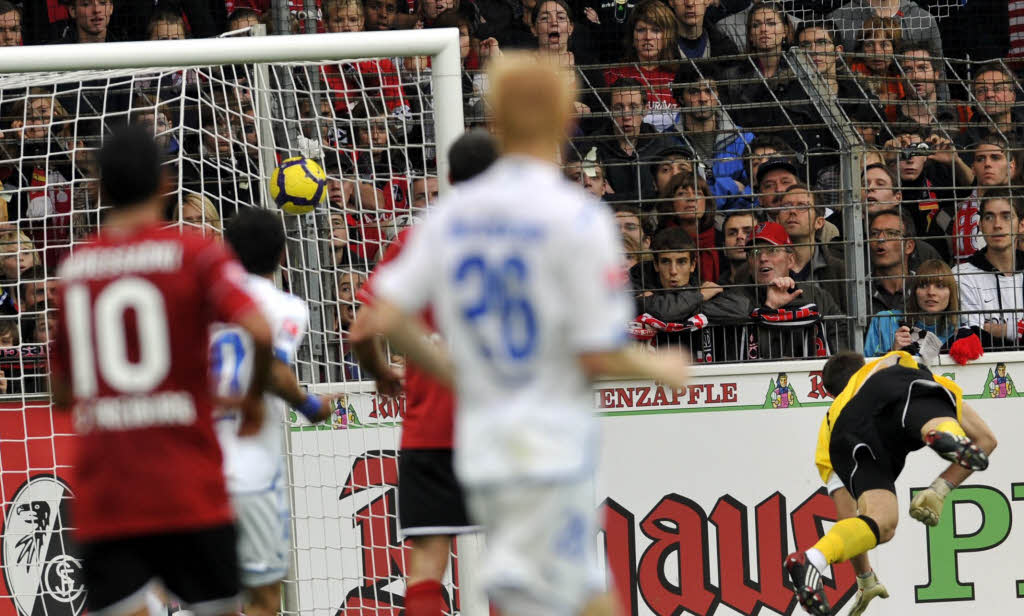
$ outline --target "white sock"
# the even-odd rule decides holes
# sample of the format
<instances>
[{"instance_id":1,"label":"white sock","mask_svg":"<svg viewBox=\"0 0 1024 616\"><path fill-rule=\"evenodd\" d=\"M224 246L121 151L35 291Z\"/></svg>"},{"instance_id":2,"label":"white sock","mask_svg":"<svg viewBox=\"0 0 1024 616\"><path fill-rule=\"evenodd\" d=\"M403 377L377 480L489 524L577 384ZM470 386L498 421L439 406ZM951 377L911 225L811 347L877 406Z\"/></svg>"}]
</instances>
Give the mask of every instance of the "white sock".
<instances>
[{"instance_id":1,"label":"white sock","mask_svg":"<svg viewBox=\"0 0 1024 616\"><path fill-rule=\"evenodd\" d=\"M808 560L818 571L821 575L825 575L825 573L828 568L828 563L826 558L822 552L815 548L811 548L806 550L805 554Z\"/></svg>"}]
</instances>

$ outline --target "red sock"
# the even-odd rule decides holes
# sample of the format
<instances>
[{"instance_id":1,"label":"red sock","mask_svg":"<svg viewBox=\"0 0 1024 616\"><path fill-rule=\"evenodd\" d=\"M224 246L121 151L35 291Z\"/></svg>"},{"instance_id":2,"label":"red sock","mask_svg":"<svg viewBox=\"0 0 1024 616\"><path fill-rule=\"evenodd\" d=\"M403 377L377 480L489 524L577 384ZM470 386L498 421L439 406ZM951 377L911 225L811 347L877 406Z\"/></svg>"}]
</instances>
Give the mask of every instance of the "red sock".
<instances>
[{"instance_id":1,"label":"red sock","mask_svg":"<svg viewBox=\"0 0 1024 616\"><path fill-rule=\"evenodd\" d=\"M407 587L405 598L405 616L441 616L444 611L445 603L440 582L433 580L423 580Z\"/></svg>"}]
</instances>

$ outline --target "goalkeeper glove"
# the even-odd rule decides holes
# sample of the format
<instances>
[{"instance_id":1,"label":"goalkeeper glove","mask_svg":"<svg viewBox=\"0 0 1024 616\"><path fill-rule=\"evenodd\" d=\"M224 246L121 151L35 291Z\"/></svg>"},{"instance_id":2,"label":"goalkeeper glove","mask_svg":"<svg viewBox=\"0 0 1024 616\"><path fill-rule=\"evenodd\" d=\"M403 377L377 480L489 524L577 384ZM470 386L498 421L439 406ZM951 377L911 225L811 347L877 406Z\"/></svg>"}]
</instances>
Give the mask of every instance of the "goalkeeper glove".
<instances>
[{"instance_id":1,"label":"goalkeeper glove","mask_svg":"<svg viewBox=\"0 0 1024 616\"><path fill-rule=\"evenodd\" d=\"M867 608L869 602L876 597L888 598L889 594L886 588L880 583L874 571L870 571L864 576L858 574L857 579L858 590L851 610L848 616L861 616Z\"/></svg>"},{"instance_id":2,"label":"goalkeeper glove","mask_svg":"<svg viewBox=\"0 0 1024 616\"><path fill-rule=\"evenodd\" d=\"M912 501L910 509L910 515L928 526L936 526L940 519L944 504L944 500L954 487L951 483L941 478L937 478L930 487L918 493Z\"/></svg>"}]
</instances>

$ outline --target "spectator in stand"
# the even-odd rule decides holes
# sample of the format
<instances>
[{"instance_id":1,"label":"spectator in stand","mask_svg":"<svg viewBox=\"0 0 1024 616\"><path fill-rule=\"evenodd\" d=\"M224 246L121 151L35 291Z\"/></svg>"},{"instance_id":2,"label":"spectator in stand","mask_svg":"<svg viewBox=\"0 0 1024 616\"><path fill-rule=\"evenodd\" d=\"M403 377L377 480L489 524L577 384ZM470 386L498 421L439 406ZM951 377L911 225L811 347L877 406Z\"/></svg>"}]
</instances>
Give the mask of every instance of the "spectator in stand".
<instances>
[{"instance_id":1,"label":"spectator in stand","mask_svg":"<svg viewBox=\"0 0 1024 616\"><path fill-rule=\"evenodd\" d=\"M647 269L647 280L655 280L656 288L649 286L636 296L635 310L645 320L650 317L662 324L698 325L690 319L697 318L700 327L673 333L661 331L655 335L659 347L668 344L683 344L692 350L696 359L703 362L712 360L716 354L710 340L698 330L710 321L737 321L747 316L747 302L740 295L723 293L723 288L714 282L700 281L697 274L698 252L692 238L682 228L670 228L659 231L651 242L652 262L633 267L630 274L636 277L636 269Z\"/></svg>"},{"instance_id":2,"label":"spectator in stand","mask_svg":"<svg viewBox=\"0 0 1024 616\"><path fill-rule=\"evenodd\" d=\"M627 266L631 268L642 261L650 260L649 250L651 243L651 238L647 233L644 227L639 206L631 203L615 203L612 207L623 242Z\"/></svg>"},{"instance_id":3,"label":"spectator in stand","mask_svg":"<svg viewBox=\"0 0 1024 616\"><path fill-rule=\"evenodd\" d=\"M195 193L188 193L183 196L179 210L179 216L174 216L171 220L179 220L185 225L205 235L212 233L218 236L222 235L222 225L220 216L211 200L202 195Z\"/></svg>"},{"instance_id":4,"label":"spectator in stand","mask_svg":"<svg viewBox=\"0 0 1024 616\"><path fill-rule=\"evenodd\" d=\"M688 233L697 248L698 256L696 263L698 276L703 281L715 282L718 278L720 269L720 256L716 246L715 213L714 201L706 181L691 174L678 174L672 178L661 193L656 207L657 217L657 229L680 227Z\"/></svg>"},{"instance_id":5,"label":"spectator in stand","mask_svg":"<svg viewBox=\"0 0 1024 616\"><path fill-rule=\"evenodd\" d=\"M164 40L182 40L186 38L186 28L181 13L166 9L161 8L156 11L150 20L146 30L147 40L153 41Z\"/></svg>"},{"instance_id":6,"label":"spectator in stand","mask_svg":"<svg viewBox=\"0 0 1024 616\"><path fill-rule=\"evenodd\" d=\"M901 57L898 62L905 76L905 98L899 109L901 114L919 124L930 127L948 138L958 135L960 131L959 124L967 122L970 116L967 107L951 104L940 99L940 77L942 73L941 61L933 57L929 46L921 42L905 42L899 49Z\"/></svg>"},{"instance_id":7,"label":"spectator in stand","mask_svg":"<svg viewBox=\"0 0 1024 616\"><path fill-rule=\"evenodd\" d=\"M422 23L423 27L430 27L440 14L449 10L457 10L460 4L460 0L420 0L417 4L419 21Z\"/></svg>"},{"instance_id":8,"label":"spectator in stand","mask_svg":"<svg viewBox=\"0 0 1024 616\"><path fill-rule=\"evenodd\" d=\"M0 320L0 348L7 348L18 347L20 344L19 318L4 318Z\"/></svg>"},{"instance_id":9,"label":"spectator in stand","mask_svg":"<svg viewBox=\"0 0 1024 616\"><path fill-rule=\"evenodd\" d=\"M856 34L864 29L865 24L873 17L895 18L906 42L923 42L929 45L933 56L942 56L942 41L936 20L928 11L912 0L853 0L828 15L829 19L835 23L842 38L840 42L847 49L854 49Z\"/></svg>"},{"instance_id":10,"label":"spectator in stand","mask_svg":"<svg viewBox=\"0 0 1024 616\"><path fill-rule=\"evenodd\" d=\"M568 67L573 67L596 63L596 58L586 49L574 44L578 38L573 12L566 0L542 0L534 5L532 13L532 32L536 38L537 50L540 57ZM593 108L599 108L599 101L592 92L601 89L604 85L602 71L582 71L582 86L577 95L581 97L576 103L576 113L582 115L590 114Z\"/></svg>"},{"instance_id":11,"label":"spectator in stand","mask_svg":"<svg viewBox=\"0 0 1024 616\"><path fill-rule=\"evenodd\" d=\"M977 103L977 108L968 125L956 141L959 149L973 149L985 136L998 135L1018 143L1024 143L1024 110L1016 109L1017 95L1017 81L999 61L981 65L975 73L972 85L972 94ZM971 163L969 151L964 157L967 163Z\"/></svg>"},{"instance_id":12,"label":"spectator in stand","mask_svg":"<svg viewBox=\"0 0 1024 616\"><path fill-rule=\"evenodd\" d=\"M907 300L907 313L897 310L883 310L872 318L865 340L864 355L868 357L880 356L890 351L907 349L916 343L919 351L927 344L925 340L930 333L935 339L930 345L936 354L958 329L960 308L958 287L950 268L944 261L930 260L921 264L912 280Z\"/></svg>"},{"instance_id":13,"label":"spectator in stand","mask_svg":"<svg viewBox=\"0 0 1024 616\"><path fill-rule=\"evenodd\" d=\"M728 202L733 207L740 207L733 199L725 199L742 194L743 185L726 175L716 176L694 152L690 147L675 143L671 143L652 153L648 159L649 163L646 167L653 181L653 193L646 188L641 196L645 199L656 197L667 185L674 176L681 173L693 175L707 181L712 195L716 198L716 206L723 210Z\"/></svg>"},{"instance_id":14,"label":"spectator in stand","mask_svg":"<svg viewBox=\"0 0 1024 616\"><path fill-rule=\"evenodd\" d=\"M773 157L757 165L755 172L755 188L759 206L758 213L759 219L767 219L769 212L773 211L782 195L792 186L802 183L798 168L788 157Z\"/></svg>"},{"instance_id":15,"label":"spectator in stand","mask_svg":"<svg viewBox=\"0 0 1024 616\"><path fill-rule=\"evenodd\" d=\"M144 126L152 131L156 142L163 156L172 156L179 151L180 146L174 134L173 120L178 117L172 105L168 103L161 103L160 105L135 108L131 115L131 123L137 125Z\"/></svg>"},{"instance_id":16,"label":"spectator in stand","mask_svg":"<svg viewBox=\"0 0 1024 616\"><path fill-rule=\"evenodd\" d=\"M21 279L21 273L40 266L39 254L36 250L35 246L31 239L21 231L8 230L0 233L0 271L2 271L3 282L9 284Z\"/></svg>"},{"instance_id":17,"label":"spectator in stand","mask_svg":"<svg viewBox=\"0 0 1024 616\"><path fill-rule=\"evenodd\" d=\"M324 66L322 71L327 87L331 92L336 113L342 117L363 98L373 97L384 104L389 112L401 114L408 109L396 68L391 59L382 58L353 62L332 63ZM367 14L360 0L324 0L322 6L325 26L330 33L363 31Z\"/></svg>"},{"instance_id":18,"label":"spectator in stand","mask_svg":"<svg viewBox=\"0 0 1024 616\"><path fill-rule=\"evenodd\" d=\"M672 125L677 104L672 92L671 85L675 77L679 58L679 50L675 42L678 37L678 21L670 8L660 0L643 0L633 11L630 20L631 37L627 38L625 60L634 64L628 66L608 68L604 72L604 82L613 89L621 79L632 78L645 89L645 105L648 110L643 120L661 131Z\"/></svg>"},{"instance_id":19,"label":"spectator in stand","mask_svg":"<svg viewBox=\"0 0 1024 616\"><path fill-rule=\"evenodd\" d=\"M915 250L915 229L912 221L909 217L900 215L896 209L889 209L870 214L868 231L871 271L870 285L871 307L872 315L887 310L896 310L905 311L906 294L905 289L906 277L912 274L911 257Z\"/></svg>"},{"instance_id":20,"label":"spectator in stand","mask_svg":"<svg viewBox=\"0 0 1024 616\"><path fill-rule=\"evenodd\" d=\"M717 284L724 287L736 284L739 279L749 276L745 246L757 224L755 216L749 211L731 210L724 213L725 218L722 224L723 245L721 271Z\"/></svg>"},{"instance_id":21,"label":"spectator in stand","mask_svg":"<svg viewBox=\"0 0 1024 616\"><path fill-rule=\"evenodd\" d=\"M704 59L738 55L739 51L735 44L708 19L706 13L712 0L670 0L670 4L679 22L680 35L676 38L680 55L692 59Z\"/></svg>"},{"instance_id":22,"label":"spectator in stand","mask_svg":"<svg viewBox=\"0 0 1024 616\"><path fill-rule=\"evenodd\" d=\"M235 152L235 144L238 118L207 106L201 108L200 160L187 159L181 170L183 186L190 191L202 194L211 200L222 218L230 218L239 208L252 205L258 192L248 176L238 173L241 152Z\"/></svg>"},{"instance_id":23,"label":"spectator in stand","mask_svg":"<svg viewBox=\"0 0 1024 616\"><path fill-rule=\"evenodd\" d=\"M963 318L969 326L976 327L988 335L982 337L987 347L998 348L1020 344L1021 330L1024 326L1024 253L1016 249L1017 238L1024 230L1020 222L1024 219L1024 203L1008 189L989 189L980 200L981 221L980 226L986 245L963 263L957 265L952 269L958 281Z\"/></svg>"},{"instance_id":24,"label":"spectator in stand","mask_svg":"<svg viewBox=\"0 0 1024 616\"><path fill-rule=\"evenodd\" d=\"M562 171L568 179L583 186L583 188L599 199L614 199L614 193L607 181L604 166L598 156L596 147L592 147L585 155L580 156L574 151L570 152Z\"/></svg>"},{"instance_id":25,"label":"spectator in stand","mask_svg":"<svg viewBox=\"0 0 1024 616\"><path fill-rule=\"evenodd\" d=\"M869 164L865 169L862 192L866 207L864 212L869 221L872 215L882 212L890 211L907 218L913 223L913 216L906 213L903 207L903 195L899 188L899 180L897 174L888 165L880 164ZM926 260L941 258L939 251L926 241L915 241L910 259L911 267L921 263ZM909 239L919 240L916 234L916 226L909 227L915 234L905 235Z\"/></svg>"},{"instance_id":26,"label":"spectator in stand","mask_svg":"<svg viewBox=\"0 0 1024 616\"><path fill-rule=\"evenodd\" d=\"M846 270L844 262L832 254L828 245L821 242L820 237L823 228L826 223L824 207L817 204L814 193L803 183L788 187L779 199L774 214L774 220L785 228L793 244L793 262L791 277L798 282L814 282L829 294L845 315L847 311Z\"/></svg>"},{"instance_id":27,"label":"spectator in stand","mask_svg":"<svg viewBox=\"0 0 1024 616\"><path fill-rule=\"evenodd\" d=\"M393 29L395 25L396 18L398 14L398 4L397 0L367 0L365 3L365 29L368 31L385 31Z\"/></svg>"},{"instance_id":28,"label":"spectator in stand","mask_svg":"<svg viewBox=\"0 0 1024 616\"><path fill-rule=\"evenodd\" d=\"M54 278L46 278L45 272L41 266L37 266L23 272L23 279L20 286L20 307L22 313L43 311L56 308L58 280Z\"/></svg>"},{"instance_id":29,"label":"spectator in stand","mask_svg":"<svg viewBox=\"0 0 1024 616\"><path fill-rule=\"evenodd\" d=\"M981 216L979 200L995 187L1008 187L1017 171L1017 163L1006 141L998 135L991 134L981 137L971 154L972 161L971 166L973 185L968 195L960 195L950 229L951 255L953 261L957 263L963 262L985 246L985 240L977 234Z\"/></svg>"},{"instance_id":30,"label":"spectator in stand","mask_svg":"<svg viewBox=\"0 0 1024 616\"><path fill-rule=\"evenodd\" d=\"M335 268L344 268L361 266L362 259L357 249L358 239L358 228L354 225L350 225L345 212L331 208L328 219L330 233L329 248L331 256L331 262Z\"/></svg>"},{"instance_id":31,"label":"spectator in stand","mask_svg":"<svg viewBox=\"0 0 1024 616\"><path fill-rule=\"evenodd\" d=\"M7 0L0 0L0 47L13 46L21 46L23 41L22 22L22 10Z\"/></svg>"},{"instance_id":32,"label":"spectator in stand","mask_svg":"<svg viewBox=\"0 0 1024 616\"><path fill-rule=\"evenodd\" d=\"M964 165L953 149L950 140L930 133L927 126L907 123L894 125L893 139L885 143L884 151L890 164L897 163L901 201L905 211L913 220L920 236L919 241L926 242L938 251L942 261L949 261L950 248L947 236L953 214L954 206L952 186L954 181L950 163L955 160L957 165Z\"/></svg>"},{"instance_id":33,"label":"spectator in stand","mask_svg":"<svg viewBox=\"0 0 1024 616\"><path fill-rule=\"evenodd\" d=\"M866 166L863 176L862 196L866 206L865 214L869 216L881 211L896 209L902 204L902 197L899 187L899 180L892 168L884 164L872 164Z\"/></svg>"},{"instance_id":34,"label":"spectator in stand","mask_svg":"<svg viewBox=\"0 0 1024 616\"><path fill-rule=\"evenodd\" d=\"M795 35L797 44L808 52L815 69L824 81L828 92L836 99L849 117L863 121L870 117L881 118L881 111L875 108L874 99L864 91L845 70L840 70L840 58L844 46L835 43L835 25L829 21L804 21L798 28ZM838 145L807 92L799 81L793 80L780 97L783 105L774 110L771 126L802 126L784 131L781 135L794 150L812 153L837 151ZM828 157L814 157L815 166L823 169L833 163ZM808 179L812 185L817 179L817 174L813 168Z\"/></svg>"},{"instance_id":35,"label":"spectator in stand","mask_svg":"<svg viewBox=\"0 0 1024 616\"><path fill-rule=\"evenodd\" d=\"M61 43L90 43L114 41L119 39L110 31L109 27L114 8L114 0L72 0L68 6L71 22L67 23L54 42Z\"/></svg>"},{"instance_id":36,"label":"spectator in stand","mask_svg":"<svg viewBox=\"0 0 1024 616\"><path fill-rule=\"evenodd\" d=\"M240 7L232 10L228 18L228 31L233 32L254 27L260 24L260 12L252 8L246 7Z\"/></svg>"},{"instance_id":37,"label":"spectator in stand","mask_svg":"<svg viewBox=\"0 0 1024 616\"><path fill-rule=\"evenodd\" d=\"M738 360L765 359L809 358L826 356L837 350L841 340L845 344L847 328L844 321L823 321L822 316L837 316L842 314L831 296L814 283L795 281L791 275L794 264L794 252L791 240L783 227L776 222L762 222L757 225L747 246L747 277L738 281L744 285L731 291L747 300L746 312L753 320L739 335Z\"/></svg>"},{"instance_id":38,"label":"spectator in stand","mask_svg":"<svg viewBox=\"0 0 1024 616\"><path fill-rule=\"evenodd\" d=\"M648 90L641 82L629 77L622 77L606 95L606 104L612 118L597 133L605 138L597 142L597 155L604 164L608 182L618 198L628 200L640 197L645 183L641 177L640 162L671 144L670 138L662 135L651 125L643 121L648 105ZM590 151L590 142L577 146L577 151Z\"/></svg>"},{"instance_id":39,"label":"spectator in stand","mask_svg":"<svg viewBox=\"0 0 1024 616\"><path fill-rule=\"evenodd\" d=\"M849 64L850 71L859 77L866 88L882 102L892 102L905 98L903 78L895 64L895 51L900 48L902 37L899 21L891 17L872 16L866 20L857 36L857 45L856 50L860 57Z\"/></svg>"},{"instance_id":40,"label":"spectator in stand","mask_svg":"<svg viewBox=\"0 0 1024 616\"><path fill-rule=\"evenodd\" d=\"M793 26L782 5L774 0L756 0L747 14L745 30L747 59L727 68L723 74L723 79L730 83L725 92L726 102L731 105L771 104L793 78L793 73L782 57L793 39ZM749 127L765 126L771 119L770 112L765 108L734 109L731 114L742 125Z\"/></svg>"},{"instance_id":41,"label":"spectator in stand","mask_svg":"<svg viewBox=\"0 0 1024 616\"><path fill-rule=\"evenodd\" d=\"M56 339L56 329L57 323L56 310L42 312L33 319L33 337L31 341L36 344L44 345L48 344Z\"/></svg>"},{"instance_id":42,"label":"spectator in stand","mask_svg":"<svg viewBox=\"0 0 1024 616\"><path fill-rule=\"evenodd\" d=\"M742 192L745 187L740 183L744 178L744 168L742 157L754 135L733 123L728 113L722 108L716 78L717 72L712 64L704 63L697 66L687 61L677 74L675 90L681 110L676 116L670 134L694 152L699 160L712 162L712 175L714 179L730 179L736 183L736 192ZM723 200L718 204L725 209L738 206L729 200Z\"/></svg>"}]
</instances>

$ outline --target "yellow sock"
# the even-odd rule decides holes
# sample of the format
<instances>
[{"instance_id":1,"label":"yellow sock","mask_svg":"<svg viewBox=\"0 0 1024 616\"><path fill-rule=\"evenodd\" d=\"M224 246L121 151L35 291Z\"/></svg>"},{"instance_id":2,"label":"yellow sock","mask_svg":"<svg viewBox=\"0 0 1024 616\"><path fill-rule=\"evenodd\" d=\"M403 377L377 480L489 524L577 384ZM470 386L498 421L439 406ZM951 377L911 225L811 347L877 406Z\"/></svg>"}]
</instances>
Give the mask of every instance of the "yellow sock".
<instances>
[{"instance_id":1,"label":"yellow sock","mask_svg":"<svg viewBox=\"0 0 1024 616\"><path fill-rule=\"evenodd\" d=\"M868 551L877 545L877 540L874 533L866 522L859 518L848 518L838 522L815 544L814 548L820 551L826 558L829 564L844 562L860 554Z\"/></svg>"},{"instance_id":2,"label":"yellow sock","mask_svg":"<svg viewBox=\"0 0 1024 616\"><path fill-rule=\"evenodd\" d=\"M966 434L960 424L954 420L946 420L937 426L936 430L956 435L962 437L966 437Z\"/></svg>"}]
</instances>

